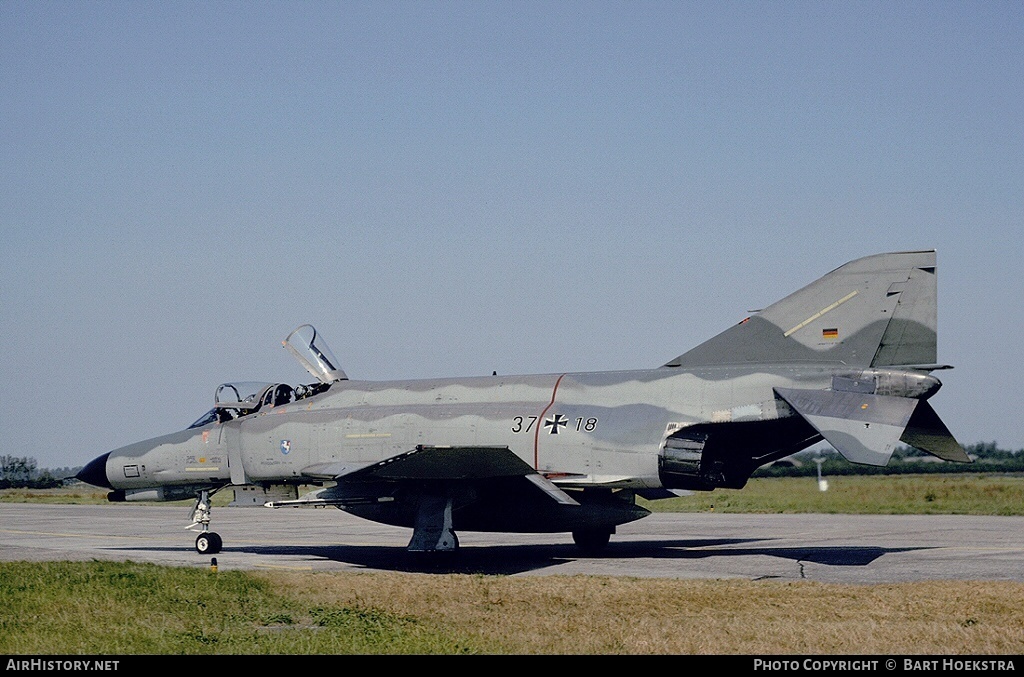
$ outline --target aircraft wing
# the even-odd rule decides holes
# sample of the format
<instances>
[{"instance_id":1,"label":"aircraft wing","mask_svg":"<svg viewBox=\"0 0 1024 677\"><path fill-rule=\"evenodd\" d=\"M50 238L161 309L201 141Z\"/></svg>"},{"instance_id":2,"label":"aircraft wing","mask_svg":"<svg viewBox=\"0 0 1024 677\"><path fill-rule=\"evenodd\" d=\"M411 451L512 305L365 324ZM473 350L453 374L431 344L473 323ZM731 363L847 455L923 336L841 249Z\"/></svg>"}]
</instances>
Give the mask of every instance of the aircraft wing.
<instances>
[{"instance_id":1,"label":"aircraft wing","mask_svg":"<svg viewBox=\"0 0 1024 677\"><path fill-rule=\"evenodd\" d=\"M320 489L295 500L264 503L268 507L299 506L333 506L355 515L386 524L414 529L408 548L411 552L455 550L459 542L454 530L551 532L568 531L588 547L606 541L617 525L645 517L650 511L634 502L632 492L612 489L589 494L584 490L558 487L506 446L421 446L369 465L320 463L304 471L311 478L334 474L335 485Z\"/></svg>"},{"instance_id":2,"label":"aircraft wing","mask_svg":"<svg viewBox=\"0 0 1024 677\"><path fill-rule=\"evenodd\" d=\"M315 464L302 469L301 476L315 480L334 480L350 474L374 464L369 462L357 463L336 462Z\"/></svg>"},{"instance_id":3,"label":"aircraft wing","mask_svg":"<svg viewBox=\"0 0 1024 677\"><path fill-rule=\"evenodd\" d=\"M308 467L302 471L303 476L321 480L325 479L334 480L337 485L319 490L293 501L268 502L269 507L300 505L332 505L341 507L388 500L396 488L439 482L472 485L494 480L524 478L557 503L564 505L578 505L577 501L540 474L507 447L471 446L438 446L418 445L415 449L372 464L346 463L323 463Z\"/></svg>"}]
</instances>

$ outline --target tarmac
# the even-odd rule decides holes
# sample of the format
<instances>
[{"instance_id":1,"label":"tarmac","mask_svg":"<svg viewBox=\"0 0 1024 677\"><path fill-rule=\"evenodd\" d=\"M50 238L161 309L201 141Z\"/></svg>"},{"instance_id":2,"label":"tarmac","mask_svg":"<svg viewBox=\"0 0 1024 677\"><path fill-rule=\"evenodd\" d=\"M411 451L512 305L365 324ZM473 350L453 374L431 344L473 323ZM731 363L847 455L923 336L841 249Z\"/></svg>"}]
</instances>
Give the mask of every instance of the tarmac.
<instances>
[{"instance_id":1,"label":"tarmac","mask_svg":"<svg viewBox=\"0 0 1024 677\"><path fill-rule=\"evenodd\" d=\"M591 575L684 579L737 579L869 584L938 580L1024 581L1024 517L943 515L832 515L810 514L758 515L714 513L657 513L619 528L600 556L584 556L566 533L534 534L459 532L460 547L456 553L410 553L406 549L412 530L369 522L333 508L215 507L211 528L222 536L225 545L217 555L200 555L194 548L196 533L187 530L189 508L130 504L76 505L5 503L0 504L0 561L102 560L148 562L172 566L211 567L215 557L218 570L284 569L310 571L384 571L493 574L518 576Z\"/></svg>"}]
</instances>

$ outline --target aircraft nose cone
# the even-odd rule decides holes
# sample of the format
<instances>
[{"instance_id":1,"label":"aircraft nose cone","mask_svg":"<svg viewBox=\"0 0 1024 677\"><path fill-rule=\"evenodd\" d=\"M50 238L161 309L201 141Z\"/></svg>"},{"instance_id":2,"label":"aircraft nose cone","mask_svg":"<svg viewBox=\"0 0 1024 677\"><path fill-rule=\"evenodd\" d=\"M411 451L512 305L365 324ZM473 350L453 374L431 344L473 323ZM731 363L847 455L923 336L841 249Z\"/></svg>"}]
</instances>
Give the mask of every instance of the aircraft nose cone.
<instances>
[{"instance_id":1,"label":"aircraft nose cone","mask_svg":"<svg viewBox=\"0 0 1024 677\"><path fill-rule=\"evenodd\" d=\"M106 463L110 453L109 451L88 463L75 477L84 482L94 486L114 489L109 481L106 474Z\"/></svg>"}]
</instances>

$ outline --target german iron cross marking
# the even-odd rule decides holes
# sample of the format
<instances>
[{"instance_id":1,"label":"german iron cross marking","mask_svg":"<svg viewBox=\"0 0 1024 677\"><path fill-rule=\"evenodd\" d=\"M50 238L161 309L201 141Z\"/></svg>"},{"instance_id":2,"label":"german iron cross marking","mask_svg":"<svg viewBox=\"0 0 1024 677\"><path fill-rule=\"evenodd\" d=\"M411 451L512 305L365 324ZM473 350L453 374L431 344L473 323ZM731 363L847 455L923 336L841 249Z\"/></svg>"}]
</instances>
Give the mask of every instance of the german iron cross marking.
<instances>
[{"instance_id":1,"label":"german iron cross marking","mask_svg":"<svg viewBox=\"0 0 1024 677\"><path fill-rule=\"evenodd\" d=\"M550 428L549 434L558 434L560 426L564 427L567 426L568 420L564 418L562 414L555 414L553 419L549 419L545 421L544 426Z\"/></svg>"}]
</instances>

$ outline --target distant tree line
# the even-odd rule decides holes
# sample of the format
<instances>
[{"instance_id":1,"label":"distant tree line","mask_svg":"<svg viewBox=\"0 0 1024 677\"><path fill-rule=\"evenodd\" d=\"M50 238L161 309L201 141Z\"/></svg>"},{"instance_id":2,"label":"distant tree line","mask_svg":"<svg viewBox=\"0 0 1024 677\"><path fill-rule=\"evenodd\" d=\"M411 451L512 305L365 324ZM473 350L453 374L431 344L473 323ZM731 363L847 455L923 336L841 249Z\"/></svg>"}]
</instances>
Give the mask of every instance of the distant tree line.
<instances>
[{"instance_id":1,"label":"distant tree line","mask_svg":"<svg viewBox=\"0 0 1024 677\"><path fill-rule=\"evenodd\" d=\"M1024 472L1024 448L1015 451L1002 449L994 441L967 445L963 448L972 459L973 463L947 462L911 446L900 446L896 448L888 465L884 466L874 466L850 463L833 449L804 451L755 471L754 477L805 476L817 476L819 463L814 459L821 459L821 475L865 475L979 473L993 473Z\"/></svg>"},{"instance_id":2,"label":"distant tree line","mask_svg":"<svg viewBox=\"0 0 1024 677\"><path fill-rule=\"evenodd\" d=\"M0 489L17 488L27 488L42 489L62 486L65 478L72 477L77 473L78 468L39 469L36 459L28 457L17 457L3 454L0 458Z\"/></svg>"}]
</instances>

